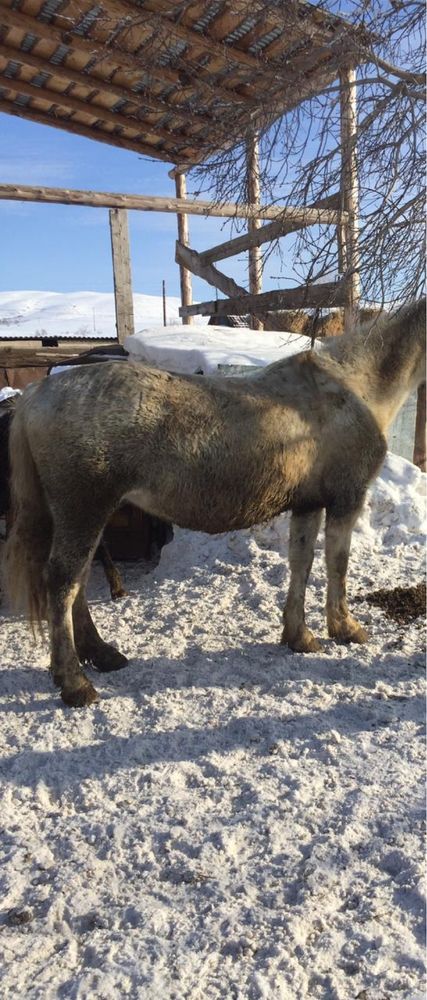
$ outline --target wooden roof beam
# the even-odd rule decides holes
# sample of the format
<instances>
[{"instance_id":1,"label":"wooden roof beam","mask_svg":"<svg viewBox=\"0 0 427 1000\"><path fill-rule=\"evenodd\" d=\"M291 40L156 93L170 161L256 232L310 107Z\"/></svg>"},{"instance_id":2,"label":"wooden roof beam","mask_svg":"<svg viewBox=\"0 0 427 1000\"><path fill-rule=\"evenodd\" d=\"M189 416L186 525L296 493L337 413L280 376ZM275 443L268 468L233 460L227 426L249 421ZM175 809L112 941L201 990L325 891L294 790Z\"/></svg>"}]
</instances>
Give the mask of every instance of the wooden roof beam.
<instances>
[{"instance_id":1,"label":"wooden roof beam","mask_svg":"<svg viewBox=\"0 0 427 1000\"><path fill-rule=\"evenodd\" d=\"M158 65L153 57L147 59L147 55L137 56L128 49L118 48L121 40L115 39L112 50L117 50L119 54L133 57L141 68L141 58L146 58L146 72L160 82L174 85L185 91L190 90L203 91L211 97L220 96L229 100L233 100L232 94L241 103L253 104L257 94L250 94L245 83L229 83L227 78L218 82L211 78L215 75L210 68L198 65L191 66L188 61L184 70L186 77L185 83L181 71L168 66ZM140 43L147 42L147 50L152 42L157 46L160 36L159 30L145 15L144 8L138 8L133 5L128 7L120 0L111 0L110 5L106 2L104 7L107 17L110 8L114 15L110 20L110 27L106 38L97 39L96 32L103 28L102 14L92 27L92 33L88 38L109 48L108 37L116 17L119 28L139 31ZM69 31L69 16L66 11L59 10L54 16L58 26L65 19ZM164 31L164 41L170 41L170 29ZM128 25L120 24L124 18L128 18L133 15ZM79 7L75 8L81 16ZM242 90L236 91L238 85ZM72 7L75 0L71 0Z\"/></svg>"},{"instance_id":2,"label":"wooden roof beam","mask_svg":"<svg viewBox=\"0 0 427 1000\"><path fill-rule=\"evenodd\" d=\"M70 30L70 26L63 28L48 24L26 14L4 7L0 2L0 23L9 28L20 28L26 33L33 33L36 37L67 46L75 51L88 53L91 59L95 57L99 61L112 63L117 68L124 66L136 71L141 75L146 74L164 84L172 84L178 88L180 92L188 95L189 91L200 91L212 100L220 96L229 102L254 106L254 97L223 87L213 81L209 85L200 78L200 74L187 86L183 86L178 72L169 70L165 67L157 67L151 63L145 67L141 58L123 49L106 45L104 41L94 37L90 39L77 35ZM189 100L187 95L184 100Z\"/></svg>"},{"instance_id":3,"label":"wooden roof beam","mask_svg":"<svg viewBox=\"0 0 427 1000\"><path fill-rule=\"evenodd\" d=\"M195 30L179 21L175 22L170 18L171 6L168 0L164 3L157 3L146 0L139 16L143 15L146 21L156 26L162 26L169 37L172 36L221 59L222 62L229 59L234 63L258 71L266 68L262 66L262 61L250 53L237 48L230 44L219 42ZM117 13L119 17L136 15L139 9L129 0L103 0L103 6L105 10ZM150 12L150 16L146 17L146 12Z\"/></svg>"},{"instance_id":4,"label":"wooden roof beam","mask_svg":"<svg viewBox=\"0 0 427 1000\"><path fill-rule=\"evenodd\" d=\"M141 102L152 113L165 115L173 113L174 117L183 121L188 121L188 115L177 108L176 110L160 100L156 101L152 96L146 97L143 92L137 92L93 74L93 70L89 73L75 70L67 65L67 63L55 64L31 51L25 52L21 49L12 48L8 44L0 43L0 56L5 59L20 63L23 66L31 67L41 72L48 73L67 84L72 83L86 88L91 91L97 91L101 94L121 100L125 100L136 106L140 106ZM211 119L207 116L198 116L197 122L201 124L211 125ZM179 128L175 124L171 128Z\"/></svg>"},{"instance_id":5,"label":"wooden roof beam","mask_svg":"<svg viewBox=\"0 0 427 1000\"><path fill-rule=\"evenodd\" d=\"M169 142L173 141L174 148L187 148L189 144L188 136L171 135L170 131L145 122L140 118L125 115L119 112L114 112L102 105L76 98L71 94L65 93L51 89L46 84L41 87L35 86L21 77L15 78L7 77L0 73L0 87L18 94L45 101L47 103L84 115L97 121L99 120L111 125L115 128L120 127L130 129L142 136L149 134ZM152 152L156 151L155 144Z\"/></svg>"},{"instance_id":6,"label":"wooden roof beam","mask_svg":"<svg viewBox=\"0 0 427 1000\"><path fill-rule=\"evenodd\" d=\"M264 0L252 0L250 12L260 14L260 22L247 34L241 39L248 48L273 29L280 29L283 33L260 50L260 57L266 63L277 58L286 56L283 41L283 35L290 39L292 45L306 41L317 47L337 43L342 44L344 40L350 41L355 63L360 61L360 50L368 41L366 30L351 25L342 18L307 3L292 4L266 8ZM236 17L246 18L248 14L247 0L233 0L232 9Z\"/></svg>"},{"instance_id":7,"label":"wooden roof beam","mask_svg":"<svg viewBox=\"0 0 427 1000\"><path fill-rule=\"evenodd\" d=\"M134 139L124 137L115 133L105 131L86 126L82 123L66 118L60 118L32 107L17 105L10 101L0 98L0 111L18 117L27 119L64 130L74 134L82 135L90 139L114 145L118 147L134 151L142 155L153 157L169 163L173 162L174 157L172 153L149 145ZM11 196L10 200L22 200L15 199ZM0 195L0 200L5 196ZM193 165L190 160L189 166Z\"/></svg>"},{"instance_id":8,"label":"wooden roof beam","mask_svg":"<svg viewBox=\"0 0 427 1000\"><path fill-rule=\"evenodd\" d=\"M287 33L292 25L302 38L316 38L323 42L347 26L344 20L331 13L303 0L298 3L270 6L266 9L265 0L251 0L250 14L259 14L262 18L262 27L265 34L277 26ZM248 0L233 0L229 5L225 4L224 11L225 14L231 5L234 17L246 18L248 14ZM356 29L350 25L353 35L356 34Z\"/></svg>"}]
</instances>

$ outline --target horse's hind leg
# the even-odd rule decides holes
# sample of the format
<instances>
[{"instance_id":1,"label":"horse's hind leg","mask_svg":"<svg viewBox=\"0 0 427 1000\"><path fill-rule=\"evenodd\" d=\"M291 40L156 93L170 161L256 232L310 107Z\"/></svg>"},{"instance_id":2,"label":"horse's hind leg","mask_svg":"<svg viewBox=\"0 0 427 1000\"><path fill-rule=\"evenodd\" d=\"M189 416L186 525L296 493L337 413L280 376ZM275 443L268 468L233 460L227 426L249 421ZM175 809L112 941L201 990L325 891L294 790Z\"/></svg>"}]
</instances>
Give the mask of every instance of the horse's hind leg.
<instances>
[{"instance_id":1,"label":"horse's hind leg","mask_svg":"<svg viewBox=\"0 0 427 1000\"><path fill-rule=\"evenodd\" d=\"M50 668L54 682L61 690L61 696L66 705L76 707L86 705L96 700L97 692L82 670L74 643L72 608L80 586L80 578L81 566L67 566L55 555L49 562L47 573L48 612L51 647L51 664Z\"/></svg>"},{"instance_id":2,"label":"horse's hind leg","mask_svg":"<svg viewBox=\"0 0 427 1000\"><path fill-rule=\"evenodd\" d=\"M363 643L367 641L368 635L366 631L349 613L346 597L346 579L352 531L359 511L346 517L337 518L327 511L325 538L325 551L328 581L327 598L327 620L329 636L340 642L352 642Z\"/></svg>"},{"instance_id":3,"label":"horse's hind leg","mask_svg":"<svg viewBox=\"0 0 427 1000\"><path fill-rule=\"evenodd\" d=\"M46 583L48 603L48 615L51 646L51 672L55 683L61 690L61 697L66 704L74 707L88 705L96 699L97 692L82 670L74 639L73 614L73 606L87 573L99 536L102 525L94 524L74 522L70 517L66 526L58 525L59 518L54 516L53 542L46 569Z\"/></svg>"},{"instance_id":4,"label":"horse's hind leg","mask_svg":"<svg viewBox=\"0 0 427 1000\"><path fill-rule=\"evenodd\" d=\"M107 643L100 637L89 611L86 596L86 578L82 583L74 602L73 611L74 636L75 646L80 662L90 661L100 672L110 672L123 668L128 662L127 658L117 650L114 646Z\"/></svg>"},{"instance_id":5,"label":"horse's hind leg","mask_svg":"<svg viewBox=\"0 0 427 1000\"><path fill-rule=\"evenodd\" d=\"M290 530L289 555L291 578L286 604L283 615L284 625L281 642L288 645L292 649L299 652L315 652L321 647L305 623L304 607L306 587L313 560L315 542L319 530L321 517L321 509L308 514L292 514Z\"/></svg>"}]
</instances>

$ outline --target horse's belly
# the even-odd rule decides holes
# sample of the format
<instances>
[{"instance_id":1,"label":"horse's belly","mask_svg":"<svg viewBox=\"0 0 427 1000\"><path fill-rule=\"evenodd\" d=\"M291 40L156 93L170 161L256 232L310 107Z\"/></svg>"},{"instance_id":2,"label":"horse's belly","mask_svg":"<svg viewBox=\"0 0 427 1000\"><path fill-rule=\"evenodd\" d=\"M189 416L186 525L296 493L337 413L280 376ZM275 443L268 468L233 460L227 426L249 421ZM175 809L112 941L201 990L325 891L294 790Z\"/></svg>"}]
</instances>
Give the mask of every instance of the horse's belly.
<instances>
[{"instance_id":1,"label":"horse's belly","mask_svg":"<svg viewBox=\"0 0 427 1000\"><path fill-rule=\"evenodd\" d=\"M157 505L149 490L141 489L137 489L129 492L122 498L122 502L127 502L132 504L146 512L151 512L152 507Z\"/></svg>"},{"instance_id":2,"label":"horse's belly","mask_svg":"<svg viewBox=\"0 0 427 1000\"><path fill-rule=\"evenodd\" d=\"M250 490L244 493L224 490L187 490L181 491L179 501L177 496L155 496L150 490L138 489L129 492L123 497L123 501L130 502L146 512L184 528L213 534L245 528L270 519L289 507L290 497L265 494L261 491L256 495L255 491Z\"/></svg>"}]
</instances>

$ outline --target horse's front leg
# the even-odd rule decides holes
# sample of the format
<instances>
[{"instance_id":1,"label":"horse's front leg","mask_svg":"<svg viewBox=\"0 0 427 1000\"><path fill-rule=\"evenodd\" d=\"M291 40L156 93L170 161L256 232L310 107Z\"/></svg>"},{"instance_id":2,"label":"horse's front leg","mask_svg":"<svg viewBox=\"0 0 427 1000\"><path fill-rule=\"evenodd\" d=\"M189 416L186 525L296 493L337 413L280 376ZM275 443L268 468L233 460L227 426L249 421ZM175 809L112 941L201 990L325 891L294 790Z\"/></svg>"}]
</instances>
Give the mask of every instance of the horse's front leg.
<instances>
[{"instance_id":1,"label":"horse's front leg","mask_svg":"<svg viewBox=\"0 0 427 1000\"><path fill-rule=\"evenodd\" d=\"M315 652L321 647L305 623L304 607L306 587L313 560L315 543L320 526L321 509L308 514L292 514L290 529L289 558L291 574L290 584L283 616L284 625L281 642L297 652Z\"/></svg>"},{"instance_id":2,"label":"horse's front leg","mask_svg":"<svg viewBox=\"0 0 427 1000\"><path fill-rule=\"evenodd\" d=\"M344 518L337 518L327 512L325 535L325 551L328 582L327 591L327 616L328 632L330 637L345 643L351 642L364 643L369 639L366 631L349 613L346 596L346 579L352 531L360 510Z\"/></svg>"}]
</instances>

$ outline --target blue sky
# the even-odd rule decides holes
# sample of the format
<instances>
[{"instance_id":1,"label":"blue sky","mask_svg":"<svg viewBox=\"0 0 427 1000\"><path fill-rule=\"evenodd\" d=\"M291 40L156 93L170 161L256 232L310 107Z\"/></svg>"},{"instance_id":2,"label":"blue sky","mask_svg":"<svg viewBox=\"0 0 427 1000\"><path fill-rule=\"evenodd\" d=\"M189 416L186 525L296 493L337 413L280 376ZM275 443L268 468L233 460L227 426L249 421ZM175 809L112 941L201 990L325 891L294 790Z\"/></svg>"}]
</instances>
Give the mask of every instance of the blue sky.
<instances>
[{"instance_id":1,"label":"blue sky","mask_svg":"<svg viewBox=\"0 0 427 1000\"><path fill-rule=\"evenodd\" d=\"M113 286L108 215L108 209L0 201L1 258L0 291L25 290L75 291L79 290L112 291ZM142 158L138 154L0 113L0 182L29 184L162 195L174 195L174 183L168 176L169 165ZM167 295L179 295L179 272L174 260L176 216L157 213L129 212L134 292L161 294L162 279L166 279ZM205 249L229 237L231 225L221 220L190 217L190 240L195 249ZM246 259L224 261L223 269L242 284L247 284ZM193 278L194 297L199 300L214 297L214 290L198 279ZM273 257L266 265L263 286L265 290L278 284L271 276L278 273L278 266Z\"/></svg>"}]
</instances>

